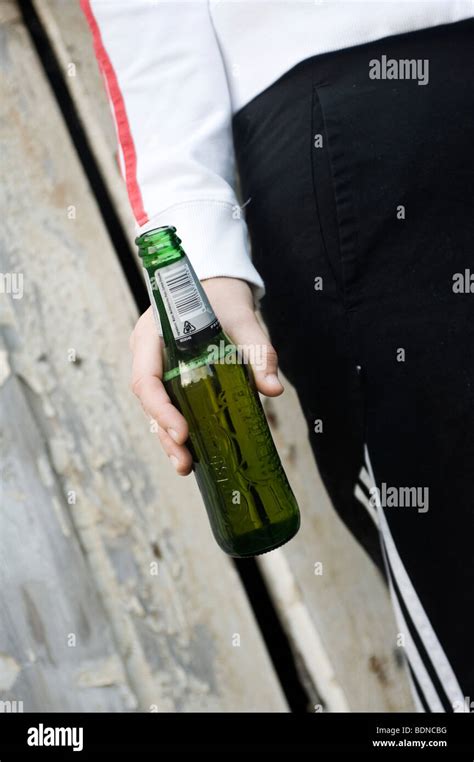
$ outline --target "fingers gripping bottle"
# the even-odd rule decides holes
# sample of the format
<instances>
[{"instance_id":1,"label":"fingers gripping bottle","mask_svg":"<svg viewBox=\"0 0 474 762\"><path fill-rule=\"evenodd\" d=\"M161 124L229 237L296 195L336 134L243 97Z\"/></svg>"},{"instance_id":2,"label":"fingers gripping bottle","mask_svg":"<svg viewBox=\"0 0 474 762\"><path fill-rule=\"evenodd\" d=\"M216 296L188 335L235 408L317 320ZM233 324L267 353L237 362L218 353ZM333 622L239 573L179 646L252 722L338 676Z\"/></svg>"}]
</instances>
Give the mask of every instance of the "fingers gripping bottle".
<instances>
[{"instance_id":1,"label":"fingers gripping bottle","mask_svg":"<svg viewBox=\"0 0 474 762\"><path fill-rule=\"evenodd\" d=\"M224 332L183 249L175 228L166 226L148 231L136 239L157 324L164 343L164 384L173 404L181 411L189 426L189 439L186 443L193 457L193 468L216 541L225 552L234 557L247 557L267 552L285 543L297 533L300 522L299 509L276 450L258 394L250 365L242 361L241 354Z\"/></svg>"}]
</instances>

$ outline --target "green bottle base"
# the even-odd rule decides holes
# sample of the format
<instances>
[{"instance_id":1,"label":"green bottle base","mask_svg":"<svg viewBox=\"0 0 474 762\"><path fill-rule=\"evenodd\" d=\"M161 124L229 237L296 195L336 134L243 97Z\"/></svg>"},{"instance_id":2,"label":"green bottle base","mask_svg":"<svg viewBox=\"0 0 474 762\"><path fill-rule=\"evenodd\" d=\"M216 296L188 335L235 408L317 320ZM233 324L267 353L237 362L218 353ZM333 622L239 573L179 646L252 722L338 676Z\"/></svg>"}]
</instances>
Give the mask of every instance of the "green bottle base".
<instances>
[{"instance_id":1,"label":"green bottle base","mask_svg":"<svg viewBox=\"0 0 474 762\"><path fill-rule=\"evenodd\" d=\"M227 555L237 558L249 558L267 553L285 544L296 535L300 527L300 519L299 515L293 516L286 520L272 525L267 528L261 528L237 537L233 540L232 547L226 547L225 544L218 541L221 548Z\"/></svg>"}]
</instances>

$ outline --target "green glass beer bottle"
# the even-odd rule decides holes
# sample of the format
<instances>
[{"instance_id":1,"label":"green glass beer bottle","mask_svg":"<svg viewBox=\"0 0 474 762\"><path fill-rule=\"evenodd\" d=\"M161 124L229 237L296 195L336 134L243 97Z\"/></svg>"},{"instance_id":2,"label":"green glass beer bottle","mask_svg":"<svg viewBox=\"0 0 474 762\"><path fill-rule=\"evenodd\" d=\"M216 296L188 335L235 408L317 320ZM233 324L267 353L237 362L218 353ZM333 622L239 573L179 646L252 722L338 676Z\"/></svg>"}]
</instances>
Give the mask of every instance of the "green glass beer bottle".
<instances>
[{"instance_id":1,"label":"green glass beer bottle","mask_svg":"<svg viewBox=\"0 0 474 762\"><path fill-rule=\"evenodd\" d=\"M242 360L241 353L224 332L182 247L175 227L165 226L148 231L136 239L145 272L147 285L158 328L164 343L164 384L171 400L184 416L189 426L189 437L186 443L193 457L193 468L216 541L225 552L235 557L247 557L267 552L286 542L298 532L300 520L298 506L282 466L271 435L257 390L250 365Z\"/></svg>"}]
</instances>

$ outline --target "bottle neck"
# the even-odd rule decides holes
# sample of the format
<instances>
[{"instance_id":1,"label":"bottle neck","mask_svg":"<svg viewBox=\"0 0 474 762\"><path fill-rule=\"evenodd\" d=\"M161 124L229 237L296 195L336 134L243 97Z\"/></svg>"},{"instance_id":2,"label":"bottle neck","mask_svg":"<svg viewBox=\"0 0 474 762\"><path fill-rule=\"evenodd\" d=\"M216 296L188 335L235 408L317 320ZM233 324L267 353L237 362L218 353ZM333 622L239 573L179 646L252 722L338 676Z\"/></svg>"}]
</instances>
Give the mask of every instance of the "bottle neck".
<instances>
[{"instance_id":1,"label":"bottle neck","mask_svg":"<svg viewBox=\"0 0 474 762\"><path fill-rule=\"evenodd\" d=\"M196 275L188 258L180 246L163 257L148 257L144 257L144 267L148 289L157 324L169 354L177 356L172 359L190 359L204 350L222 330L199 280Z\"/></svg>"}]
</instances>

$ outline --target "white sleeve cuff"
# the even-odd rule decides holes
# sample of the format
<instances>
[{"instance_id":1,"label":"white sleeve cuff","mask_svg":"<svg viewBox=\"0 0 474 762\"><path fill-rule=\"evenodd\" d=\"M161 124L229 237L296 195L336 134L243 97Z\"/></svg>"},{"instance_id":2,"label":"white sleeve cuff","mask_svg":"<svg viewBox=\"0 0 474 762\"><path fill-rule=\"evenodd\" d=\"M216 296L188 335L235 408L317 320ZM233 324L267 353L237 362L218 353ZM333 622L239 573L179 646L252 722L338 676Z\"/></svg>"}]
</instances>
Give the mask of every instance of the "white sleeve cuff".
<instances>
[{"instance_id":1,"label":"white sleeve cuff","mask_svg":"<svg viewBox=\"0 0 474 762\"><path fill-rule=\"evenodd\" d=\"M265 292L264 283L252 263L249 248L247 227L238 205L227 202L203 199L183 202L174 205L154 216L142 226L136 228L139 235L153 228L165 225L176 226L177 233L196 273L200 280L213 277L223 276L237 278L247 281L252 289L256 309Z\"/></svg>"}]
</instances>

